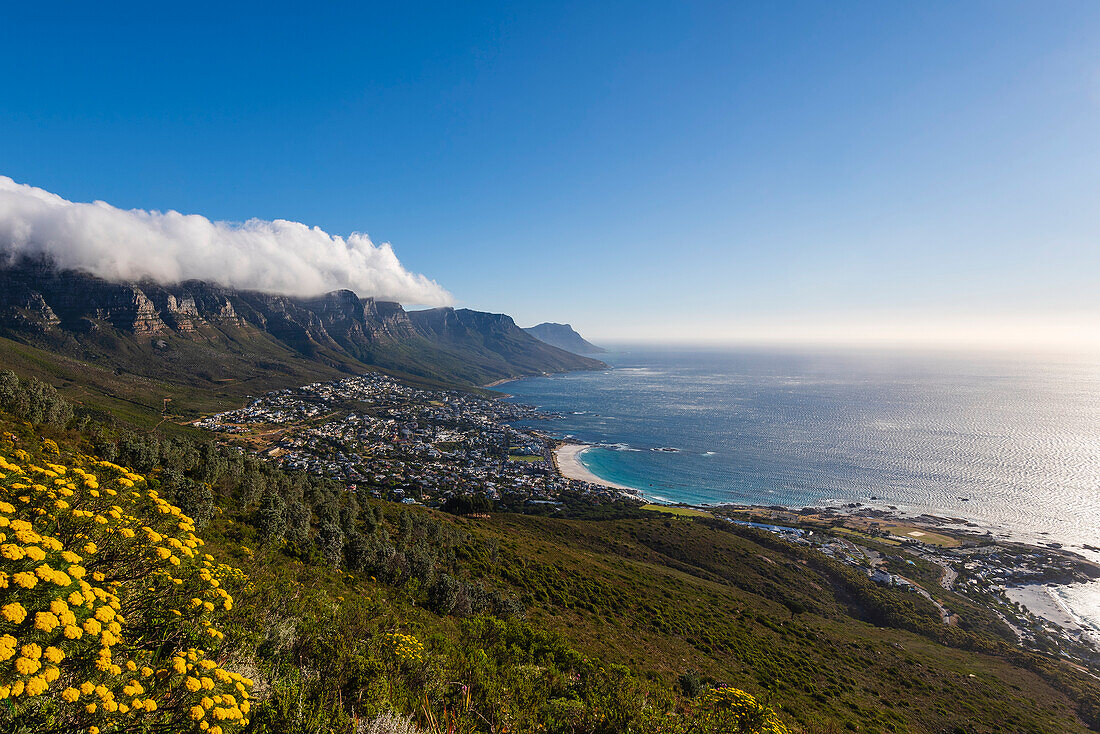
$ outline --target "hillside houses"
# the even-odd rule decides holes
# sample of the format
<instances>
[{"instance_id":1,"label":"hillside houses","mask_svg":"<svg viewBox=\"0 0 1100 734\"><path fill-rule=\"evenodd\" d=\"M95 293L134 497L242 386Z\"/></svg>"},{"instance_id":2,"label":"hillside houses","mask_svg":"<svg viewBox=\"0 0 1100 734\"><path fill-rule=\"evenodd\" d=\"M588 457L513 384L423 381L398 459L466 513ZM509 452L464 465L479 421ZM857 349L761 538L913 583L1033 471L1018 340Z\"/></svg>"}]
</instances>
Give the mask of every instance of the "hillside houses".
<instances>
[{"instance_id":1,"label":"hillside houses","mask_svg":"<svg viewBox=\"0 0 1100 734\"><path fill-rule=\"evenodd\" d=\"M563 492L578 492L604 501L619 498L618 491L561 477L550 464L551 443L539 433L516 428L511 424L548 417L534 408L493 400L462 392L415 388L376 372L330 383L315 383L295 389L274 391L251 401L247 406L195 421L197 427L248 440L252 448L286 468L343 479L357 489L386 499L441 504L454 495L478 494L513 506L531 502L552 502Z\"/></svg>"}]
</instances>

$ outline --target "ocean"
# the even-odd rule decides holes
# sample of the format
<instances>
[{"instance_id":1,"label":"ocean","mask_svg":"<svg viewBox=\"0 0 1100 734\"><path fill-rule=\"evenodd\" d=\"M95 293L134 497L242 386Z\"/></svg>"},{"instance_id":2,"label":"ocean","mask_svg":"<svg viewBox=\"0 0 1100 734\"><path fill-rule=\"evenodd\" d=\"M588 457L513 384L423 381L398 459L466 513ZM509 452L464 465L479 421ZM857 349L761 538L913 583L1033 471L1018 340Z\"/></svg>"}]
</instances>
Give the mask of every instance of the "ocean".
<instances>
[{"instance_id":1,"label":"ocean","mask_svg":"<svg viewBox=\"0 0 1100 734\"><path fill-rule=\"evenodd\" d=\"M560 414L560 418L530 425L561 437L571 437L595 446L581 454L581 462L600 478L637 489L654 501L671 503L836 506L852 503L970 520L996 534L1036 542L1059 542L1100 560L1082 545L1100 546L1100 365L1095 361L1021 359L889 353L796 352L622 348L603 356L612 369L514 381L499 388L516 400Z\"/></svg>"}]
</instances>

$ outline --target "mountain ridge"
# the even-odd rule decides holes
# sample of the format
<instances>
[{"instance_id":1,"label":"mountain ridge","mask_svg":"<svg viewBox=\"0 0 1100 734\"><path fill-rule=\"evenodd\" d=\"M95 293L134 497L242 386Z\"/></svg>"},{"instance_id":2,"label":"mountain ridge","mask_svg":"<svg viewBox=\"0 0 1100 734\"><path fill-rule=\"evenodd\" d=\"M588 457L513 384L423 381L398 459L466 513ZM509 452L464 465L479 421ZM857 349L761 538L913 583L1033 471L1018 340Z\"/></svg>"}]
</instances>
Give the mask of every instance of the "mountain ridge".
<instances>
[{"instance_id":1,"label":"mountain ridge","mask_svg":"<svg viewBox=\"0 0 1100 734\"><path fill-rule=\"evenodd\" d=\"M145 378L199 387L283 377L289 386L303 379L331 379L335 373L355 374L378 369L407 377L473 387L504 379L564 371L605 368L603 363L545 344L520 329L509 316L447 307L409 312L396 302L381 301L342 290L305 298L238 290L193 280L167 285L147 281L114 283L82 272L53 268L49 263L24 261L0 266L0 336L21 344Z\"/></svg>"}]
</instances>

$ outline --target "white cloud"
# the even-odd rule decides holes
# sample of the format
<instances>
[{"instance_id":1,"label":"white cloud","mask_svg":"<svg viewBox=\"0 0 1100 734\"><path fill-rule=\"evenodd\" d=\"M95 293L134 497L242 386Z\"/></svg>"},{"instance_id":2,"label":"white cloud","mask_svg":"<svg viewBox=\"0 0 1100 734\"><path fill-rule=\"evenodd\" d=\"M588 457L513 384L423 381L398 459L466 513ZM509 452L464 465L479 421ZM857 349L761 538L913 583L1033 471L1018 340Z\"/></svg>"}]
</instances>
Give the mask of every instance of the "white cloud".
<instances>
[{"instance_id":1,"label":"white cloud","mask_svg":"<svg viewBox=\"0 0 1100 734\"><path fill-rule=\"evenodd\" d=\"M93 203L72 202L52 193L0 176L0 251L6 258L49 255L59 267L84 271L112 281L153 280L166 285L194 278L234 288L308 297L337 289L349 289L364 297L428 305L450 305L452 296L434 281L404 269L389 244L374 245L366 234L353 233L346 238L329 234L319 228L292 221L252 219L242 223L214 222L200 215L185 215L175 211L122 210L99 200Z\"/></svg>"}]
</instances>

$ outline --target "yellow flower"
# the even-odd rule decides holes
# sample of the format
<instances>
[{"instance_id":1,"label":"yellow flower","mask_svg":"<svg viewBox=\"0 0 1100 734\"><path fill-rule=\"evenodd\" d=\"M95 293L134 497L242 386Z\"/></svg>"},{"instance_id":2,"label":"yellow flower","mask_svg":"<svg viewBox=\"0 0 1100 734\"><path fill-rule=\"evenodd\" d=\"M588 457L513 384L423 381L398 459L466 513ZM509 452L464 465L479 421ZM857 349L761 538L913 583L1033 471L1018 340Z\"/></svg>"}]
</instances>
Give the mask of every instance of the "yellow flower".
<instances>
[{"instance_id":1,"label":"yellow flower","mask_svg":"<svg viewBox=\"0 0 1100 734\"><path fill-rule=\"evenodd\" d=\"M56 616L50 612L37 612L35 619L35 627L39 630L46 632L50 632L60 624Z\"/></svg>"},{"instance_id":2,"label":"yellow flower","mask_svg":"<svg viewBox=\"0 0 1100 734\"><path fill-rule=\"evenodd\" d=\"M25 693L29 696L36 696L44 692L48 689L48 683L43 677L36 676L27 680L25 684Z\"/></svg>"},{"instance_id":3,"label":"yellow flower","mask_svg":"<svg viewBox=\"0 0 1100 734\"><path fill-rule=\"evenodd\" d=\"M20 586L28 589L32 588L37 584L38 580L36 576L29 572L20 572L13 575L12 580Z\"/></svg>"},{"instance_id":4,"label":"yellow flower","mask_svg":"<svg viewBox=\"0 0 1100 734\"><path fill-rule=\"evenodd\" d=\"M0 608L0 612L6 620L15 624L20 624L25 619L27 612L25 608L18 602L12 602Z\"/></svg>"},{"instance_id":5,"label":"yellow flower","mask_svg":"<svg viewBox=\"0 0 1100 734\"><path fill-rule=\"evenodd\" d=\"M34 674L41 668L41 664L39 660L25 657L16 658L14 666L16 671L20 674L26 676Z\"/></svg>"},{"instance_id":6,"label":"yellow flower","mask_svg":"<svg viewBox=\"0 0 1100 734\"><path fill-rule=\"evenodd\" d=\"M45 648L44 655L51 663L59 663L64 659L65 655L62 651L55 647L52 646Z\"/></svg>"},{"instance_id":7,"label":"yellow flower","mask_svg":"<svg viewBox=\"0 0 1100 734\"><path fill-rule=\"evenodd\" d=\"M192 707L189 712L190 716L193 720L199 720L203 718L205 713L204 709L200 706L197 705Z\"/></svg>"},{"instance_id":8,"label":"yellow flower","mask_svg":"<svg viewBox=\"0 0 1100 734\"><path fill-rule=\"evenodd\" d=\"M185 681L185 685L189 691L196 692L201 689L202 685L199 679L189 676Z\"/></svg>"}]
</instances>

